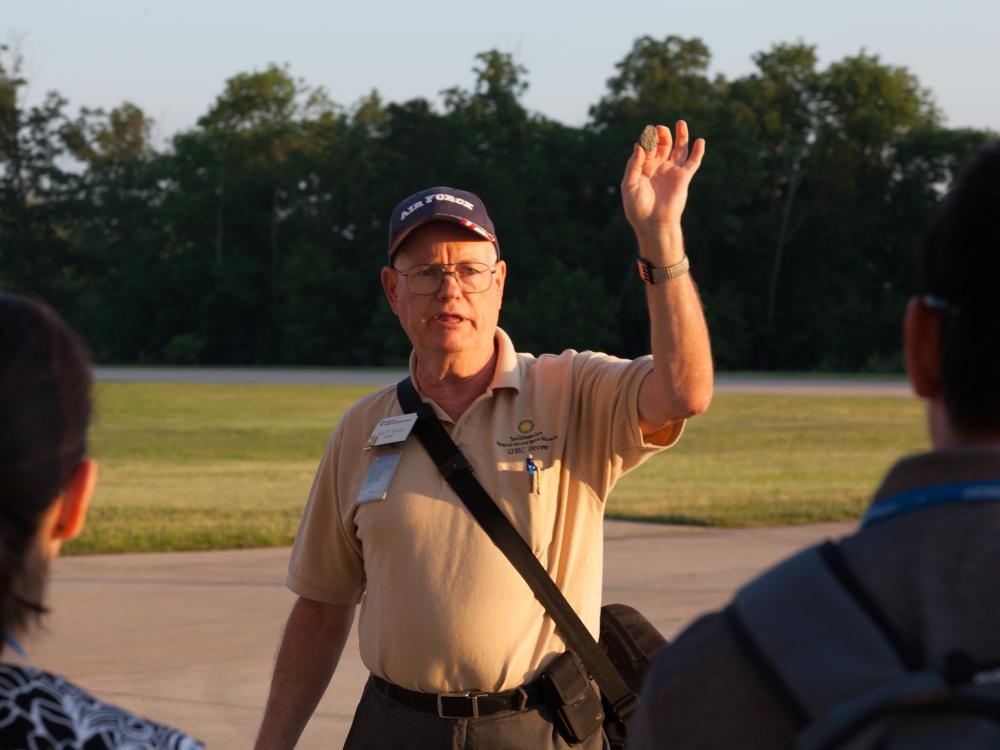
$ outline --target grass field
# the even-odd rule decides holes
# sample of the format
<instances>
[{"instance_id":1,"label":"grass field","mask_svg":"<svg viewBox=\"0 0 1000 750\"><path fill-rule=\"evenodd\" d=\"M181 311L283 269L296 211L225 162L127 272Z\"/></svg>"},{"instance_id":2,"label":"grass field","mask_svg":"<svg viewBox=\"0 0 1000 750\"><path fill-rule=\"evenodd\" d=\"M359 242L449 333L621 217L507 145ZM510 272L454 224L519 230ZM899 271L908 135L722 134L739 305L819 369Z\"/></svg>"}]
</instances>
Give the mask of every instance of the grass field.
<instances>
[{"instance_id":1,"label":"grass field","mask_svg":"<svg viewBox=\"0 0 1000 750\"><path fill-rule=\"evenodd\" d=\"M98 418L91 436L91 450L102 471L86 532L65 550L74 553L230 548L290 544L320 455L328 435L347 406L370 389L323 386L245 386L193 384L102 383L97 387ZM718 394L709 413L691 422L681 442L621 481L609 501L609 516L680 523L734 526L795 523L856 517L867 502L877 480L899 455L927 447L921 407L915 400L892 398L785 397L743 394Z\"/></svg>"}]
</instances>

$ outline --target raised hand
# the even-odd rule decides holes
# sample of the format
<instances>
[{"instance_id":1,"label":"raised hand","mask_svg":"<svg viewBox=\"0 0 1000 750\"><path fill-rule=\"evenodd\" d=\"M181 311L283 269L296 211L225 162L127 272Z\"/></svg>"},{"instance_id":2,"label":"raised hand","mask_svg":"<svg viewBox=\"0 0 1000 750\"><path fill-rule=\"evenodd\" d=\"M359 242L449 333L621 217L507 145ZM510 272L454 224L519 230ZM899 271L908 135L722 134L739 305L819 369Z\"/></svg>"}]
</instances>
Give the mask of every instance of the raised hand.
<instances>
[{"instance_id":1,"label":"raised hand","mask_svg":"<svg viewBox=\"0 0 1000 750\"><path fill-rule=\"evenodd\" d=\"M627 164L621 186L622 199L626 216L639 238L659 236L664 230L678 229L687 198L689 183L700 165L705 152L705 139L697 138L689 151L688 146L689 136L686 122L680 119L676 124L676 143L672 138L669 128L657 124L658 143L654 150L647 152L638 144L634 145L632 155Z\"/></svg>"}]
</instances>

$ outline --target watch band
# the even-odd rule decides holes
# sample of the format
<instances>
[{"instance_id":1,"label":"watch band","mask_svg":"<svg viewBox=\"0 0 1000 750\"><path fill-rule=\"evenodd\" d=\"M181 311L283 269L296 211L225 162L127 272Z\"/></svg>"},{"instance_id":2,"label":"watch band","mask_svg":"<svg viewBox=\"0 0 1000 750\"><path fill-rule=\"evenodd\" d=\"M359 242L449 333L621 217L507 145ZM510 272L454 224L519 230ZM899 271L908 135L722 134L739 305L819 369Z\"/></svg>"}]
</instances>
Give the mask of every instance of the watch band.
<instances>
[{"instance_id":1,"label":"watch band","mask_svg":"<svg viewBox=\"0 0 1000 750\"><path fill-rule=\"evenodd\" d=\"M656 267L648 260L640 256L637 259L640 276L646 284L654 284L659 282L676 278L688 273L690 266L689 258L685 255L679 263L664 267Z\"/></svg>"}]
</instances>

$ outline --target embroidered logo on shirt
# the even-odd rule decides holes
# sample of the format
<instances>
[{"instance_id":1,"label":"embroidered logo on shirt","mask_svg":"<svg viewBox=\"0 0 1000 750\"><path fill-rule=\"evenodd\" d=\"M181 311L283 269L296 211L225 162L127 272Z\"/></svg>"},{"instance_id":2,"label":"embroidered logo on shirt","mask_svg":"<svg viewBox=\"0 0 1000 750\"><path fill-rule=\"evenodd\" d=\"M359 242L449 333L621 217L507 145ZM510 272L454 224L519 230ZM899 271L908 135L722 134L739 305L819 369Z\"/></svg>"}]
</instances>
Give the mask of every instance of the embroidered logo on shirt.
<instances>
[{"instance_id":1,"label":"embroidered logo on shirt","mask_svg":"<svg viewBox=\"0 0 1000 750\"><path fill-rule=\"evenodd\" d=\"M505 455L516 456L545 452L551 450L551 443L556 440L557 435L545 435L542 430L537 429L533 419L523 419L516 425L517 433L504 440L498 440L497 445L504 450Z\"/></svg>"}]
</instances>

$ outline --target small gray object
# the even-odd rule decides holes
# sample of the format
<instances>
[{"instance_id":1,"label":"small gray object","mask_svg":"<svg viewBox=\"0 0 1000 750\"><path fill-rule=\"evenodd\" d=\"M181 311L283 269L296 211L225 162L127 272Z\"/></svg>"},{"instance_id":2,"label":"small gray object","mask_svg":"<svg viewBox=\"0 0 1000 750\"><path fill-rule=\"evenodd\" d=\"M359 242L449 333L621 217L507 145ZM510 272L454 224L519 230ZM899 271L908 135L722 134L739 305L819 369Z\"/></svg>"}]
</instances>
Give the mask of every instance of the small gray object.
<instances>
[{"instance_id":1,"label":"small gray object","mask_svg":"<svg viewBox=\"0 0 1000 750\"><path fill-rule=\"evenodd\" d=\"M656 127L652 125L647 125L643 130L639 138L639 144L646 152L650 152L654 150L658 144L659 139Z\"/></svg>"}]
</instances>

